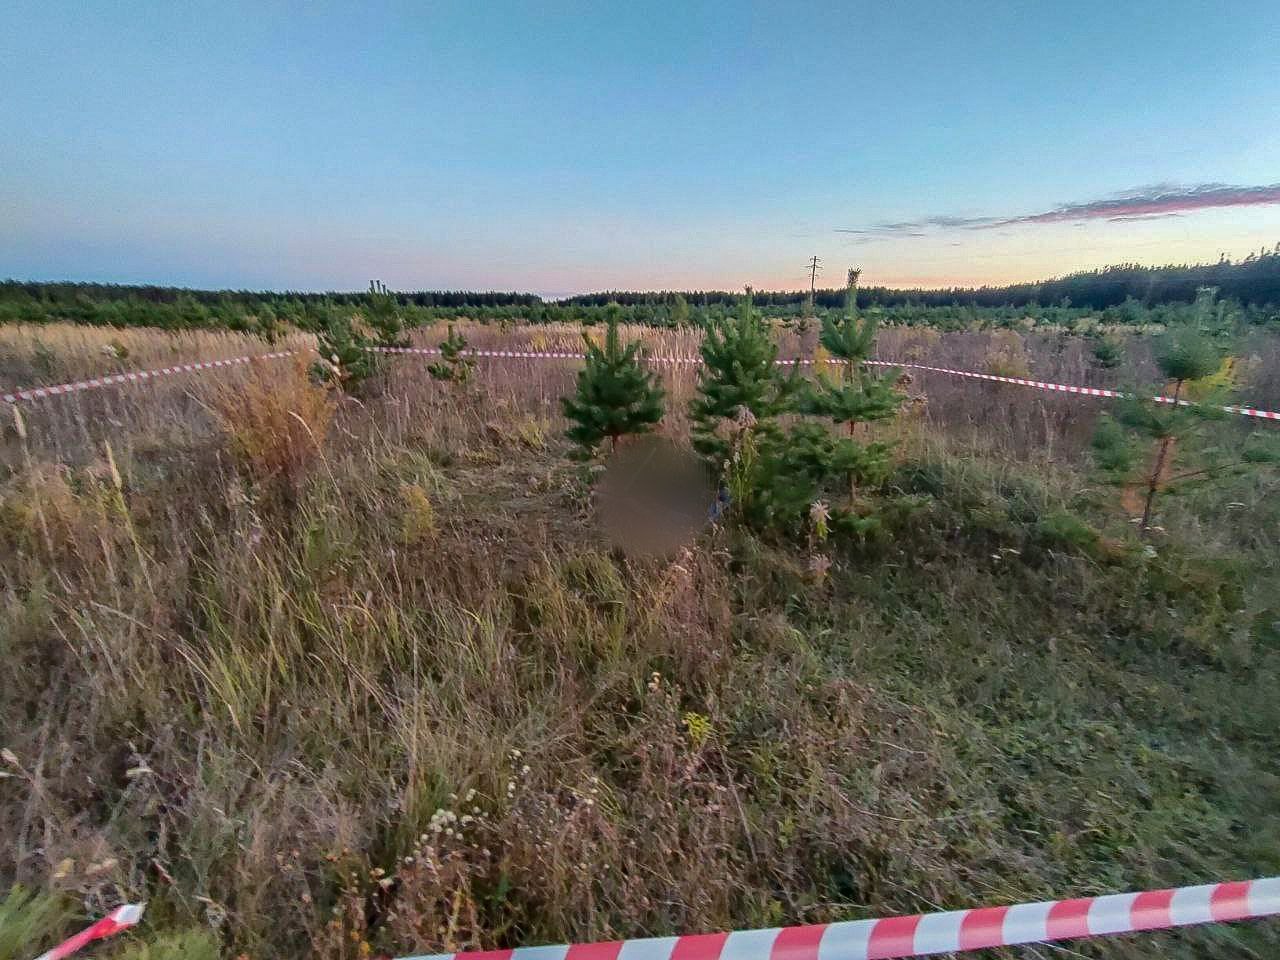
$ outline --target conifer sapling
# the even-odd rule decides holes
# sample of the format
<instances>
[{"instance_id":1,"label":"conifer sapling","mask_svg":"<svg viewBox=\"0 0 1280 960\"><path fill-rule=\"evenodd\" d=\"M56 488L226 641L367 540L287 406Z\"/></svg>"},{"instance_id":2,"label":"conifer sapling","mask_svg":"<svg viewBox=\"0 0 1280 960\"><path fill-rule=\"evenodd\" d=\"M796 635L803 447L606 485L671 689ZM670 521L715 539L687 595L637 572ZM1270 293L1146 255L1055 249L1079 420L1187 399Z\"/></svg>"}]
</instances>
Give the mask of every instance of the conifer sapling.
<instances>
[{"instance_id":1,"label":"conifer sapling","mask_svg":"<svg viewBox=\"0 0 1280 960\"><path fill-rule=\"evenodd\" d=\"M1280 461L1280 446L1270 434L1252 434L1244 443L1214 427L1227 416L1221 408L1234 384L1234 364L1211 335L1195 323L1171 329L1157 344L1155 360L1167 384L1161 392L1171 400L1158 401L1152 397L1158 390L1149 386L1118 402L1113 413L1101 417L1093 441L1094 462L1103 474L1113 481L1125 485L1136 483L1141 493L1140 531L1145 536L1151 529L1157 494L1180 481L1205 481L1220 473ZM1193 468L1176 474L1172 468L1176 448L1178 459Z\"/></svg>"},{"instance_id":2,"label":"conifer sapling","mask_svg":"<svg viewBox=\"0 0 1280 960\"><path fill-rule=\"evenodd\" d=\"M709 324L700 347L703 364L699 372L698 389L690 408L693 430L693 446L718 468L722 466L731 446L719 429L726 421L741 420L744 411L750 414L753 432L772 430L772 420L787 409L798 382L795 366L789 379L781 376L776 362L778 349L766 326L754 309L749 286L734 317L716 319Z\"/></svg>"},{"instance_id":3,"label":"conifer sapling","mask_svg":"<svg viewBox=\"0 0 1280 960\"><path fill-rule=\"evenodd\" d=\"M890 419L897 414L903 399L897 387L900 371L893 369L878 374L866 365L874 348L878 324L874 316L860 317L856 302L859 270L851 269L848 273L845 315L836 319L829 315L823 318L820 342L835 359L843 361L841 378L835 381L820 371L801 405L803 412L825 417L847 427L847 437L843 442L838 458L848 465L851 497L859 476L870 476L882 470L888 461L888 447L882 443L860 444L854 440L856 424Z\"/></svg>"},{"instance_id":4,"label":"conifer sapling","mask_svg":"<svg viewBox=\"0 0 1280 960\"><path fill-rule=\"evenodd\" d=\"M377 355L369 349L372 345L368 337L358 331L348 316L335 311L330 313L316 332L317 350L322 358L312 365L311 372L315 380L328 383L348 392L357 388L375 372L377 367Z\"/></svg>"},{"instance_id":5,"label":"conifer sapling","mask_svg":"<svg viewBox=\"0 0 1280 960\"><path fill-rule=\"evenodd\" d=\"M605 438L609 439L611 448L616 449L618 439L625 435L646 432L662 419L664 390L656 383L656 374L643 368L638 360L639 344L633 343L625 347L621 344L616 316L611 314L603 349L584 334L587 350L585 367L578 373L575 395L561 400L564 414L572 423L565 435L587 456L591 455Z\"/></svg>"},{"instance_id":6,"label":"conifer sapling","mask_svg":"<svg viewBox=\"0 0 1280 960\"><path fill-rule=\"evenodd\" d=\"M380 346L394 348L404 348L410 345L404 334L404 326L399 313L399 305L395 294L391 293L381 281L370 281L370 288L367 298L366 320L376 334Z\"/></svg>"},{"instance_id":7,"label":"conifer sapling","mask_svg":"<svg viewBox=\"0 0 1280 960\"><path fill-rule=\"evenodd\" d=\"M469 377L473 362L465 352L468 346L467 340L455 331L453 323L448 325L448 335L439 345L441 360L427 365L429 376L438 381L447 381L464 383Z\"/></svg>"}]
</instances>

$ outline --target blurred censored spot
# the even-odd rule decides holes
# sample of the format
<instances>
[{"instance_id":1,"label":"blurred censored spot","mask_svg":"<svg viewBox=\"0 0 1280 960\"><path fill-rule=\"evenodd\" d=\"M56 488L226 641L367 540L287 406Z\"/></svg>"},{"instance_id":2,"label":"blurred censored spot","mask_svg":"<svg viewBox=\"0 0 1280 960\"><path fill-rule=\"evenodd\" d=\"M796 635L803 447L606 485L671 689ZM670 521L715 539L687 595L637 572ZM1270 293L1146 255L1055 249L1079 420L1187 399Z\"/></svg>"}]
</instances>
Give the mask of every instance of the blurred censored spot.
<instances>
[{"instance_id":1,"label":"blurred censored spot","mask_svg":"<svg viewBox=\"0 0 1280 960\"><path fill-rule=\"evenodd\" d=\"M695 537L710 521L717 487L709 468L692 451L680 447L663 437L646 436L622 445L609 459L597 488L597 512L602 527L614 547L632 555L669 556Z\"/></svg>"}]
</instances>

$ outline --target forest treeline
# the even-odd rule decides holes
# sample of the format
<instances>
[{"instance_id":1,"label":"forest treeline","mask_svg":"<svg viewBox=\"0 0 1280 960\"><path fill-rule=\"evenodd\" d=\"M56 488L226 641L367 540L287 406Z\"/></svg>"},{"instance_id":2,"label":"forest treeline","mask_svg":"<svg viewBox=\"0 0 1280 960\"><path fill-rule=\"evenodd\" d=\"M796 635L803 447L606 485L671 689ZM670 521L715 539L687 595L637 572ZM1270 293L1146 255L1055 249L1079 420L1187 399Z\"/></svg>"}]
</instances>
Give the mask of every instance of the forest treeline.
<instances>
[{"instance_id":1,"label":"forest treeline","mask_svg":"<svg viewBox=\"0 0 1280 960\"><path fill-rule=\"evenodd\" d=\"M1002 286L960 287L931 289L872 286L858 289L858 306L976 306L980 307L1069 306L1097 310L1118 306L1130 300L1149 307L1167 303L1194 303L1200 287L1216 287L1220 297L1253 306L1280 305L1280 242L1272 249L1259 251L1237 262L1224 258L1213 264L1146 266L1130 263L1074 273L1055 279ZM613 302L626 306L647 303L675 296L677 292L656 293L650 292L608 291L576 296L565 302L592 306ZM755 301L761 308L795 306L805 303L809 291L755 291ZM740 293L735 291L679 292L693 304L733 304ZM845 293L843 288L816 290L814 305L834 309L842 304Z\"/></svg>"},{"instance_id":2,"label":"forest treeline","mask_svg":"<svg viewBox=\"0 0 1280 960\"><path fill-rule=\"evenodd\" d=\"M419 291L334 292L199 290L172 287L8 280L0 283L0 323L56 321L128 327L217 328L257 332L271 339L285 325L313 331L327 326L336 314L368 313L375 296L394 304L405 326L420 326L458 319L505 323L599 323L621 310L621 319L640 324L676 327L703 325L735 308L739 291L651 292L606 291L554 301L519 292ZM1280 323L1280 244L1239 261L1155 267L1123 264L1035 283L973 288L925 289L862 288L858 292L858 307L880 312L882 322L954 329L1018 323L1069 325L1086 318L1133 326L1174 322L1193 307L1204 288L1212 289L1226 316L1247 325ZM767 317L787 321L820 316L840 308L845 291L823 289L810 300L808 291L754 291L755 304Z\"/></svg>"}]
</instances>

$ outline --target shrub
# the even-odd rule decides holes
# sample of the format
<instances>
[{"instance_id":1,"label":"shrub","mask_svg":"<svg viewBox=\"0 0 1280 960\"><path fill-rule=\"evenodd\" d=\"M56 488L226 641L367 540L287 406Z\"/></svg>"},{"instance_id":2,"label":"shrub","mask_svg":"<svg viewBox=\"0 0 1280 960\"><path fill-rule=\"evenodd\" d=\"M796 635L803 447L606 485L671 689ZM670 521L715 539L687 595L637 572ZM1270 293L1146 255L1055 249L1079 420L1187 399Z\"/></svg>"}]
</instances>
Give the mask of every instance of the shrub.
<instances>
[{"instance_id":1,"label":"shrub","mask_svg":"<svg viewBox=\"0 0 1280 960\"><path fill-rule=\"evenodd\" d=\"M417 484L403 483L400 490L403 511L401 517L401 539L407 545L433 540L436 534L436 519L434 507L428 492Z\"/></svg>"},{"instance_id":2,"label":"shrub","mask_svg":"<svg viewBox=\"0 0 1280 960\"><path fill-rule=\"evenodd\" d=\"M1030 377L1031 372L1024 342L1019 334L1011 330L1004 330L995 333L985 359L985 363L988 373L998 376L1024 379Z\"/></svg>"},{"instance_id":3,"label":"shrub","mask_svg":"<svg viewBox=\"0 0 1280 960\"><path fill-rule=\"evenodd\" d=\"M1123 343L1116 337L1108 335L1097 338L1094 342L1092 349L1092 357L1097 366L1104 369L1113 369L1120 366L1124 362L1125 354Z\"/></svg>"}]
</instances>

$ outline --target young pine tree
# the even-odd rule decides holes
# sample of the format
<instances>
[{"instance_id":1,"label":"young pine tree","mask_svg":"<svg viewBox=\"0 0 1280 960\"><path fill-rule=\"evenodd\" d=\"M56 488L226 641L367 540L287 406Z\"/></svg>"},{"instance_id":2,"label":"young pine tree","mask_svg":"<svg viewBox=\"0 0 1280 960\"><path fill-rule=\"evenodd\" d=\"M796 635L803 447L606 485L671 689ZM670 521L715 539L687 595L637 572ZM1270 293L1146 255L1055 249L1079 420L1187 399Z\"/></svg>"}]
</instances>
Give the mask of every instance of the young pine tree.
<instances>
[{"instance_id":1,"label":"young pine tree","mask_svg":"<svg viewBox=\"0 0 1280 960\"><path fill-rule=\"evenodd\" d=\"M639 343L621 346L616 315L610 315L604 348L599 347L584 334L587 348L586 365L578 374L575 395L561 400L564 415L573 422L565 435L589 457L606 437L610 440L611 449L615 449L620 436L646 432L662 419L664 390L656 383L656 374L643 369L638 359Z\"/></svg>"},{"instance_id":2,"label":"young pine tree","mask_svg":"<svg viewBox=\"0 0 1280 960\"><path fill-rule=\"evenodd\" d=\"M337 310L332 310L316 330L317 348L321 359L312 365L311 371L314 379L331 384L347 392L355 390L376 371L378 355L370 350L373 342L355 328L349 317Z\"/></svg>"},{"instance_id":3,"label":"young pine tree","mask_svg":"<svg viewBox=\"0 0 1280 960\"><path fill-rule=\"evenodd\" d=\"M1105 335L1097 338L1094 342L1092 348L1093 361L1102 369L1115 369L1123 363L1125 356L1124 344L1117 337L1110 335Z\"/></svg>"},{"instance_id":4,"label":"young pine tree","mask_svg":"<svg viewBox=\"0 0 1280 960\"><path fill-rule=\"evenodd\" d=\"M448 335L440 344L441 360L427 365L428 374L435 380L462 383L466 382L469 378L473 362L465 352L468 345L467 340L455 331L454 326L451 322L448 326Z\"/></svg>"},{"instance_id":5,"label":"young pine tree","mask_svg":"<svg viewBox=\"0 0 1280 960\"><path fill-rule=\"evenodd\" d=\"M804 412L828 418L835 423L846 425L847 435L833 452L848 474L851 499L860 480L872 479L888 467L889 447L881 443L860 444L855 438L856 424L890 419L897 414L903 398L896 385L900 372L891 368L883 373L875 373L866 363L873 351L878 325L875 316L859 317L856 304L856 289L860 271L851 268L848 274L845 315L839 318L824 316L820 339L821 344L837 361L843 361L840 378L834 381L820 371L801 404Z\"/></svg>"},{"instance_id":6,"label":"young pine tree","mask_svg":"<svg viewBox=\"0 0 1280 960\"><path fill-rule=\"evenodd\" d=\"M1221 408L1233 385L1233 361L1224 357L1218 342L1196 323L1171 329L1157 344L1155 360L1167 384L1161 394L1172 398L1173 403L1152 400L1156 388L1147 388L1118 403L1114 413L1101 418L1093 442L1094 461L1104 476L1114 482L1137 490L1141 496L1140 532L1145 536L1151 528L1157 494L1185 482L1205 482L1226 471L1238 471L1256 465L1280 462L1280 446L1272 434L1254 434L1243 443L1216 427L1227 415ZM1178 461L1191 469L1174 470L1175 452Z\"/></svg>"},{"instance_id":7,"label":"young pine tree","mask_svg":"<svg viewBox=\"0 0 1280 960\"><path fill-rule=\"evenodd\" d=\"M366 320L377 336L378 344L383 347L402 348L409 346L409 342L406 336L397 298L379 281L370 281L370 288L367 298Z\"/></svg>"},{"instance_id":8,"label":"young pine tree","mask_svg":"<svg viewBox=\"0 0 1280 960\"><path fill-rule=\"evenodd\" d=\"M873 316L859 317L856 304L856 286L861 271L852 268L848 274L845 315L837 319L829 315L823 318L820 341L833 358L843 362L840 380L834 381L819 372L806 404L808 412L827 417L837 424L847 424L848 434L853 436L855 424L893 418L902 402L902 397L896 386L900 371L891 368L879 375L866 365L874 348L879 321Z\"/></svg>"},{"instance_id":9,"label":"young pine tree","mask_svg":"<svg viewBox=\"0 0 1280 960\"><path fill-rule=\"evenodd\" d=\"M703 364L700 370L697 391L690 408L694 447L719 469L732 446L719 429L724 422L740 420L748 413L754 430L767 429L775 417L786 410L798 382L795 367L790 378L782 377L776 364L778 349L767 327L753 308L751 287L739 302L736 317L717 317L709 323L700 348Z\"/></svg>"},{"instance_id":10,"label":"young pine tree","mask_svg":"<svg viewBox=\"0 0 1280 960\"><path fill-rule=\"evenodd\" d=\"M690 311L688 302L684 296L678 293L672 298L669 314L669 326L678 329L684 329L690 325Z\"/></svg>"}]
</instances>

